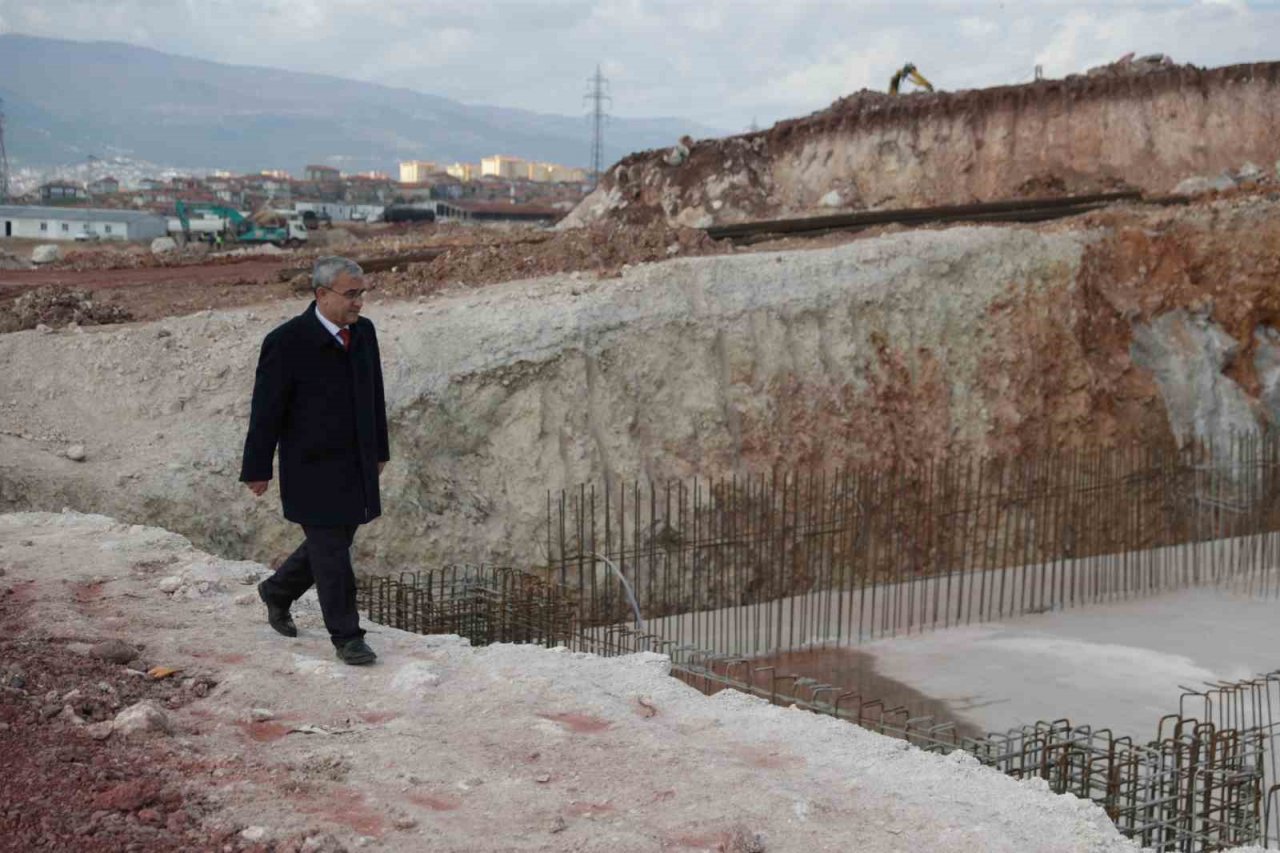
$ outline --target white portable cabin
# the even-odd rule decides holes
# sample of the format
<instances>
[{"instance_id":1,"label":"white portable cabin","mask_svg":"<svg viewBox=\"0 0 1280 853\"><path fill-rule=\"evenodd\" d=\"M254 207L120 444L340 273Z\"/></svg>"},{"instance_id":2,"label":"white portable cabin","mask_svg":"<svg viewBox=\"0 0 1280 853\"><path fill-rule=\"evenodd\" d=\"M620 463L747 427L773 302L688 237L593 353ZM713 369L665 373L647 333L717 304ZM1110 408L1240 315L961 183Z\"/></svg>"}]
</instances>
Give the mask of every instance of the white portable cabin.
<instances>
[{"instance_id":1,"label":"white portable cabin","mask_svg":"<svg viewBox=\"0 0 1280 853\"><path fill-rule=\"evenodd\" d=\"M43 206L0 206L0 237L26 238L40 240L74 240L78 234L92 235L104 240L147 240L167 234L167 223L165 217L152 213L140 211Z\"/></svg>"}]
</instances>

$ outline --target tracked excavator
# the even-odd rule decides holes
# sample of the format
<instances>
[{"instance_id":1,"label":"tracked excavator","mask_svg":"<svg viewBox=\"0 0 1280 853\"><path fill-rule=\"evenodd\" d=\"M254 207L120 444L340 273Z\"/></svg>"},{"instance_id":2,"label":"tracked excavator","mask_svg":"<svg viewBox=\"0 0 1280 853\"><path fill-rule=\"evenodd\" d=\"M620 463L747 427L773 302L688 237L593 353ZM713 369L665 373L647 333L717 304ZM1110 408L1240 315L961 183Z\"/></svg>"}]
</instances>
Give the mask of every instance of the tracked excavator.
<instances>
[{"instance_id":1,"label":"tracked excavator","mask_svg":"<svg viewBox=\"0 0 1280 853\"><path fill-rule=\"evenodd\" d=\"M891 76L888 93L894 95L899 94L900 86L903 80L907 79L928 92L933 92L934 88L930 81L921 75L913 63L909 62Z\"/></svg>"}]
</instances>

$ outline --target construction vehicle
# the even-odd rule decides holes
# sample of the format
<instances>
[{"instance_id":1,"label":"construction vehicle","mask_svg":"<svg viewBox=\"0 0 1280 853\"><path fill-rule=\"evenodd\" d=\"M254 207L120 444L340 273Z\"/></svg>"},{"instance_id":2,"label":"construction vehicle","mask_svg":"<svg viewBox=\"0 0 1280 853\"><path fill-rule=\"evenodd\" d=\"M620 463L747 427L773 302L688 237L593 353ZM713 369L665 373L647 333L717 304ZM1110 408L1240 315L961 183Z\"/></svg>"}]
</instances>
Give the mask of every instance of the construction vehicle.
<instances>
[{"instance_id":1,"label":"construction vehicle","mask_svg":"<svg viewBox=\"0 0 1280 853\"><path fill-rule=\"evenodd\" d=\"M322 227L327 228L332 228L332 216L327 212L322 211L318 213L313 210L304 210L301 215L302 222L309 231L317 230Z\"/></svg>"},{"instance_id":2,"label":"construction vehicle","mask_svg":"<svg viewBox=\"0 0 1280 853\"><path fill-rule=\"evenodd\" d=\"M929 92L933 92L934 88L930 81L921 75L913 63L908 62L890 78L889 94L894 95L899 94L900 85L905 77L918 86Z\"/></svg>"},{"instance_id":3,"label":"construction vehicle","mask_svg":"<svg viewBox=\"0 0 1280 853\"><path fill-rule=\"evenodd\" d=\"M307 229L299 218L286 216L273 211L265 211L248 217L236 210L222 205L203 203L189 204L181 200L176 203L177 217L183 237L188 240L197 239L213 242L219 234L224 241L259 245L269 243L281 247L297 247L308 240ZM193 214L204 214L199 218L193 219Z\"/></svg>"},{"instance_id":4,"label":"construction vehicle","mask_svg":"<svg viewBox=\"0 0 1280 853\"><path fill-rule=\"evenodd\" d=\"M432 208L426 208L413 205L392 205L385 208L382 217L383 221L390 223L410 222L415 223L423 222L428 223L436 221L436 211Z\"/></svg>"}]
</instances>

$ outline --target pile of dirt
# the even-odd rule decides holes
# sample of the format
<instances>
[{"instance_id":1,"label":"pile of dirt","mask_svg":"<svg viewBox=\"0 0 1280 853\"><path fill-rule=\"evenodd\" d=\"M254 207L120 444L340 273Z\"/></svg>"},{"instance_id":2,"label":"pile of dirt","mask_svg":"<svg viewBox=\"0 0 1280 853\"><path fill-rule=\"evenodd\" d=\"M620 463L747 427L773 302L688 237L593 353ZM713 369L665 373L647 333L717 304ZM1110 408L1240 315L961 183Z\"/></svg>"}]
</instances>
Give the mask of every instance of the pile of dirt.
<instances>
[{"instance_id":1,"label":"pile of dirt","mask_svg":"<svg viewBox=\"0 0 1280 853\"><path fill-rule=\"evenodd\" d=\"M210 247L207 243L194 241L179 245L178 251L154 253L145 245L132 244L119 246L74 249L65 253L60 261L53 265L54 268L81 272L189 266L219 260L210 256Z\"/></svg>"},{"instance_id":2,"label":"pile of dirt","mask_svg":"<svg viewBox=\"0 0 1280 853\"><path fill-rule=\"evenodd\" d=\"M440 247L484 246L499 243L536 241L545 238L547 231L538 227L513 223L497 223L471 224L455 222L398 223L366 227L362 230L357 228L347 229L358 238L357 251L348 251L354 257L374 257L389 256Z\"/></svg>"},{"instance_id":3,"label":"pile of dirt","mask_svg":"<svg viewBox=\"0 0 1280 853\"><path fill-rule=\"evenodd\" d=\"M966 113L978 115L1011 100L1032 101L1048 97L1061 98L1103 97L1128 93L1132 76L1146 77L1152 94L1182 88L1202 88L1207 84L1251 76L1255 73L1275 73L1274 62L1206 69L1188 64L1177 64L1158 54L1134 60L1132 54L1114 63L1089 70L1088 74L1071 74L1061 79L1048 79L968 90L926 92L920 91L895 96L879 90L860 90L839 98L828 107L808 116L785 120L760 133L769 135L771 142L796 134L841 127L851 129L859 124L882 121L896 123L902 119L917 120L931 113Z\"/></svg>"},{"instance_id":4,"label":"pile of dirt","mask_svg":"<svg viewBox=\"0 0 1280 853\"><path fill-rule=\"evenodd\" d=\"M660 222L652 222L642 227L631 227L616 223L606 223L590 228L551 233L528 230L513 230L495 241L490 233L488 242L477 242L472 245L454 245L433 261L410 264L407 269L372 275L383 294L399 297L430 293L449 285L476 286L498 282L572 272L588 272L604 277L617 276L628 266L686 256L720 254L732 251L731 246L711 240L704 231L685 228L671 228Z\"/></svg>"},{"instance_id":5,"label":"pile of dirt","mask_svg":"<svg viewBox=\"0 0 1280 853\"><path fill-rule=\"evenodd\" d=\"M324 249L331 253L345 249L360 242L359 238L344 228L335 227L316 230L309 233L307 244L308 249L317 250Z\"/></svg>"},{"instance_id":6,"label":"pile of dirt","mask_svg":"<svg viewBox=\"0 0 1280 853\"><path fill-rule=\"evenodd\" d=\"M0 304L0 333L34 329L42 325L52 328L64 326L73 323L79 326L90 325L104 325L125 322L134 319L131 313L121 306L94 300L93 295L88 291L54 285L37 288L22 294L10 302Z\"/></svg>"},{"instance_id":7,"label":"pile of dirt","mask_svg":"<svg viewBox=\"0 0 1280 853\"><path fill-rule=\"evenodd\" d=\"M314 250L317 255L340 254L357 259L400 255L445 245L474 245L495 239L493 231L483 227L444 226L432 224L409 223L418 227L406 229L397 224L375 232L366 231L362 234L356 229L344 229L356 240L350 241L339 238L336 246L330 248L325 237L321 237L321 242L308 246L307 252Z\"/></svg>"},{"instance_id":8,"label":"pile of dirt","mask_svg":"<svg viewBox=\"0 0 1280 853\"><path fill-rule=\"evenodd\" d=\"M145 246L128 246L121 248L101 248L72 250L65 253L62 260L56 264L57 268L81 271L95 271L115 269L136 269L169 265L173 259L166 259L153 255Z\"/></svg>"},{"instance_id":9,"label":"pile of dirt","mask_svg":"<svg viewBox=\"0 0 1280 853\"><path fill-rule=\"evenodd\" d=\"M1186 71L1195 71L1195 66L1187 64L1179 65L1167 54L1158 53L1137 57L1131 52L1114 62L1091 68L1087 71L1085 76L1093 78L1100 77L1118 77L1150 74L1179 69Z\"/></svg>"}]
</instances>

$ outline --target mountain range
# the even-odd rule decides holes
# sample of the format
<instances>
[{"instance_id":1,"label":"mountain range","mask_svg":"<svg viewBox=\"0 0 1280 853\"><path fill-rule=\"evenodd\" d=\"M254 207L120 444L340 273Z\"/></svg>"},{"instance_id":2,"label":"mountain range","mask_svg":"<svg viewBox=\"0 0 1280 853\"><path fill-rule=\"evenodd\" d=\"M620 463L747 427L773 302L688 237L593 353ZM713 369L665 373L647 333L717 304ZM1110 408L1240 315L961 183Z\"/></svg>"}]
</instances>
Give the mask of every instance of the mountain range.
<instances>
[{"instance_id":1,"label":"mountain range","mask_svg":"<svg viewBox=\"0 0 1280 853\"><path fill-rule=\"evenodd\" d=\"M304 165L319 162L350 172L378 169L392 171L400 160L471 161L496 153L574 165L588 165L591 132L586 118L464 103L436 95L318 74L216 63L116 42L81 42L3 33L0 37L0 96L6 117L5 140L11 166L50 166L84 161L88 157L122 156L185 168L220 168L247 172L280 167L300 176ZM700 137L721 135L719 131L680 118L612 118L607 125L604 148L606 165L630 152L670 145L684 134Z\"/></svg>"}]
</instances>

